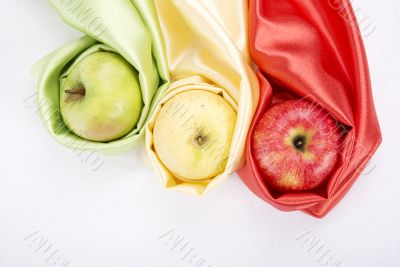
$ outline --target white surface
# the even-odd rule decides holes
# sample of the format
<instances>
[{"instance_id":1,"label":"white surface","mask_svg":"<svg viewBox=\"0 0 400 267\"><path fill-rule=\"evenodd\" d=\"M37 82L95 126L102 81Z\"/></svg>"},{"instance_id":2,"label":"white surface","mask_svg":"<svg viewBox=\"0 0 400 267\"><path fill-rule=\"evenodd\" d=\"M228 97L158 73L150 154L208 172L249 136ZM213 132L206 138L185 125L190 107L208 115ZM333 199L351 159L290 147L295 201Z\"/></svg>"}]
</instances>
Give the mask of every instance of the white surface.
<instances>
[{"instance_id":1,"label":"white surface","mask_svg":"<svg viewBox=\"0 0 400 267\"><path fill-rule=\"evenodd\" d=\"M81 162L82 158L54 141L47 132L26 99L35 92L29 73L30 66L47 53L77 38L80 34L64 25L44 0L1 1L0 16L1 59L0 68L1 89L0 94L1 145L0 168L0 267L50 267L58 255L70 261L69 266L83 267L166 266L196 266L188 260L195 255L207 260L202 266L242 267L283 266L322 266L318 259L326 250L342 262L341 266L400 266L400 209L399 205L400 171L400 118L399 57L400 37L400 3L396 0L371 0L359 1L354 4L360 17L370 17L376 29L365 41L370 64L376 106L382 129L384 141L365 174L361 177L348 194L326 218L318 220L299 212L281 213L252 195L235 174L228 181L202 199L163 189L154 173L142 166L141 149L121 155L104 157L104 165L93 173L89 166ZM174 249L170 239L178 235L185 239ZM36 252L41 237L48 239L47 244ZM195 248L182 262L181 258L190 248ZM321 241L312 249L313 237ZM57 250L55 256L46 263L45 259ZM45 254L44 249L49 244L53 245ZM323 248L316 254L316 248L323 244Z\"/></svg>"}]
</instances>

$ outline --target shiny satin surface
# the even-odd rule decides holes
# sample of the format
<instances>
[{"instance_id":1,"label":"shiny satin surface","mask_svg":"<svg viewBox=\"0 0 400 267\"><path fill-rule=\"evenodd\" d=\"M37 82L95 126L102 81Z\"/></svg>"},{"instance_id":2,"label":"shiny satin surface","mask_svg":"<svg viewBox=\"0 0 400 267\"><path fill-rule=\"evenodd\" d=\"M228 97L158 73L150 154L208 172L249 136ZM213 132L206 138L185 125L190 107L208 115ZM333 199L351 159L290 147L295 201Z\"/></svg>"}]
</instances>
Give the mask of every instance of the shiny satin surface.
<instances>
[{"instance_id":1,"label":"shiny satin surface","mask_svg":"<svg viewBox=\"0 0 400 267\"><path fill-rule=\"evenodd\" d=\"M238 48L242 53L242 54L248 62L251 62L249 51L248 28L248 0L198 0L211 14L218 22L235 43Z\"/></svg>"},{"instance_id":2,"label":"shiny satin surface","mask_svg":"<svg viewBox=\"0 0 400 267\"><path fill-rule=\"evenodd\" d=\"M248 136L253 133L254 126L266 110L275 102L290 98L307 98L325 108L339 123L345 127L340 160L325 186L313 192L293 193L278 193L268 188L256 166L251 150L250 138L248 139L246 149L246 165L238 172L242 179L253 192L268 203L284 211L300 210L315 217L323 217L344 197L356 180L381 142L381 134L373 103L368 66L360 31L358 27L347 18L354 19L354 13L348 0L325 1L303 0L250 0L250 48L252 58L259 67L260 95L258 107Z\"/></svg>"},{"instance_id":3,"label":"shiny satin surface","mask_svg":"<svg viewBox=\"0 0 400 267\"><path fill-rule=\"evenodd\" d=\"M115 153L128 150L143 140L145 124L153 106L155 96L162 93L163 85L169 82L169 73L159 26L155 8L151 1L134 0L130 1L123 0L107 1L90 0L70 1L64 1L48 0L66 23L87 35L71 44L52 53L44 58L34 66L32 71L35 79L41 116L50 133L61 143L74 149L100 151L110 153ZM84 56L98 51L108 51L120 54L138 70L140 83L144 105L140 119L135 129L123 138L107 143L91 142L78 137L69 131L65 126L60 115L59 106L59 91L60 83L68 74L71 67L79 62Z\"/></svg>"},{"instance_id":4,"label":"shiny satin surface","mask_svg":"<svg viewBox=\"0 0 400 267\"><path fill-rule=\"evenodd\" d=\"M165 45L165 51L169 67L172 84L162 96L156 110L152 115L146 128L146 150L151 164L161 178L165 187L198 195L203 195L221 183L243 163L243 155L247 133L258 101L258 81L248 63L248 58L240 52L246 50L246 39L244 35L247 31L244 26L235 29L235 22L231 23L231 17L213 16L222 12L222 1L216 2L206 7L207 1L163 0L154 0ZM230 156L224 172L209 180L198 182L185 182L176 177L165 168L159 159L154 149L152 132L156 118L162 104L179 92L193 89L210 91L222 95L234 108L237 113L237 119L230 151ZM245 18L244 1L234 1L225 3L229 10L236 10L234 14L241 14L241 18Z\"/></svg>"}]
</instances>

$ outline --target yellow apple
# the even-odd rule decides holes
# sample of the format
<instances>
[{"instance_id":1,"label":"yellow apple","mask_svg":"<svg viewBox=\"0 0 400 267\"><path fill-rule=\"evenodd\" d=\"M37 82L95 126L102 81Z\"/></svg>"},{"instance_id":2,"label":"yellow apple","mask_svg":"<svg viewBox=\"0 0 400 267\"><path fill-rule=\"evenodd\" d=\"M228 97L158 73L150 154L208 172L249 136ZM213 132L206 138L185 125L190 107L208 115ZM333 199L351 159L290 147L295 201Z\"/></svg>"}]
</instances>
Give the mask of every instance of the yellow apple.
<instances>
[{"instance_id":1,"label":"yellow apple","mask_svg":"<svg viewBox=\"0 0 400 267\"><path fill-rule=\"evenodd\" d=\"M167 101L162 107L156 118L153 131L154 141L154 148L160 160L169 171L177 177L183 180L197 181L213 178L224 171L229 154L231 142L236 122L236 112L228 102L221 96L212 92L203 90L191 90L179 93Z\"/></svg>"}]
</instances>

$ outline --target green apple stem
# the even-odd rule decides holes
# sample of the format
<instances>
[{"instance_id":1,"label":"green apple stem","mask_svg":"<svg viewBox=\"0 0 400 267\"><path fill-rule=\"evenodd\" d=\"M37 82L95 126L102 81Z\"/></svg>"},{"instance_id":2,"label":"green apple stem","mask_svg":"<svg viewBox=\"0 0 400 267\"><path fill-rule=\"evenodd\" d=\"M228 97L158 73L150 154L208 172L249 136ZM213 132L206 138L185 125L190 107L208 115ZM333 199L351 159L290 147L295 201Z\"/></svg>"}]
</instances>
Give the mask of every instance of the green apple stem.
<instances>
[{"instance_id":1,"label":"green apple stem","mask_svg":"<svg viewBox=\"0 0 400 267\"><path fill-rule=\"evenodd\" d=\"M67 95L66 101L69 102L73 102L78 101L84 97L86 93L85 87L82 85L76 88L64 90Z\"/></svg>"},{"instance_id":2,"label":"green apple stem","mask_svg":"<svg viewBox=\"0 0 400 267\"><path fill-rule=\"evenodd\" d=\"M79 95L83 97L84 95L85 97L85 89L82 85L82 87L77 87L79 88L73 89L65 90L65 94L66 93L70 95Z\"/></svg>"}]
</instances>

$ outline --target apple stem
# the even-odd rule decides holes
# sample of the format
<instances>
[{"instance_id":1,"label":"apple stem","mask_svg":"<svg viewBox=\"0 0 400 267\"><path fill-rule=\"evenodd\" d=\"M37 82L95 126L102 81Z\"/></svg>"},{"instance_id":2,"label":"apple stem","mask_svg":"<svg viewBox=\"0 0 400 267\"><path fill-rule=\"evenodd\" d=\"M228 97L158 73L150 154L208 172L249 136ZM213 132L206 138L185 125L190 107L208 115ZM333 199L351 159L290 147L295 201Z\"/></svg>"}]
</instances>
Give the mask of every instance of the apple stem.
<instances>
[{"instance_id":1,"label":"apple stem","mask_svg":"<svg viewBox=\"0 0 400 267\"><path fill-rule=\"evenodd\" d=\"M85 96L85 94L86 92L84 87L82 86L80 87L79 87L75 89L64 90L66 91L64 92L70 95L76 95Z\"/></svg>"}]
</instances>

